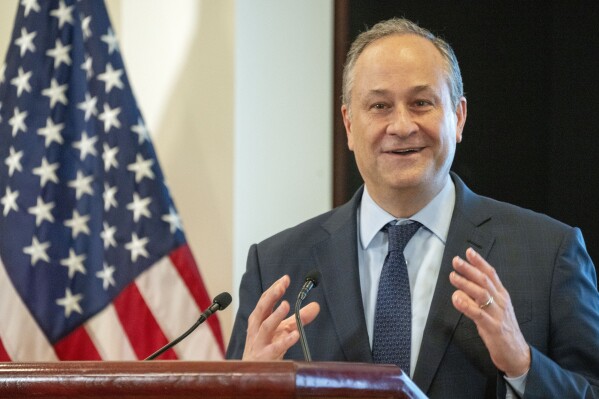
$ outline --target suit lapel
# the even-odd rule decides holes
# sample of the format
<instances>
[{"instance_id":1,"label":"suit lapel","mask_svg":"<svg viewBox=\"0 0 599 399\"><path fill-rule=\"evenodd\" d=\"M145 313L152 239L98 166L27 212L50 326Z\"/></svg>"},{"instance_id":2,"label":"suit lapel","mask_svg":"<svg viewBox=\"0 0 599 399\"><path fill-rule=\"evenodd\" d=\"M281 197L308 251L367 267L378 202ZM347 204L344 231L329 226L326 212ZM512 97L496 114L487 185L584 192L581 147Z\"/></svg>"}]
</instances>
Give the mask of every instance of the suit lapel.
<instances>
[{"instance_id":1,"label":"suit lapel","mask_svg":"<svg viewBox=\"0 0 599 399\"><path fill-rule=\"evenodd\" d=\"M372 362L372 358L364 315L359 276L357 249L357 208L362 196L362 190L359 190L349 203L339 208L322 227L330 233L329 238L321 242L314 247L313 254L322 276L322 285L328 308L346 361Z\"/></svg>"},{"instance_id":2,"label":"suit lapel","mask_svg":"<svg viewBox=\"0 0 599 399\"><path fill-rule=\"evenodd\" d=\"M416 384L426 393L430 386L452 337L459 320L463 316L452 306L451 297L455 289L449 282L449 274L453 270L452 259L458 255L464 258L467 247L472 247L486 259L494 241L494 237L480 231L480 227L490 220L490 216L482 211L478 204L478 197L468 189L456 175L452 174L456 189L456 204L454 210L437 282L424 332L420 351L413 379Z\"/></svg>"}]
</instances>

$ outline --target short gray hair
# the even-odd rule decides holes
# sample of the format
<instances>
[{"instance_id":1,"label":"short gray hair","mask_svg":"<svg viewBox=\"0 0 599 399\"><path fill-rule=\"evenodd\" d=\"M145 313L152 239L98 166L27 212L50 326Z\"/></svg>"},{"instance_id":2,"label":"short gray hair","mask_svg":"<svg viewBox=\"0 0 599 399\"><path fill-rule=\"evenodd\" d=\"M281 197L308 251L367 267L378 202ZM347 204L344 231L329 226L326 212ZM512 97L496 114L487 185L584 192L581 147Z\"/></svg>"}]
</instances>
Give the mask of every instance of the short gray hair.
<instances>
[{"instance_id":1,"label":"short gray hair","mask_svg":"<svg viewBox=\"0 0 599 399\"><path fill-rule=\"evenodd\" d=\"M457 59L453 50L449 44L429 31L419 26L413 22L404 18L393 18L375 24L372 28L359 34L352 44L347 56L343 72L342 93L342 103L349 107L350 100L355 76L354 71L357 60L360 55L368 45L377 40L387 36L395 35L412 34L417 35L429 40L439 51L446 62L447 76L453 108L457 109L460 99L463 95L463 84L460 70Z\"/></svg>"}]
</instances>

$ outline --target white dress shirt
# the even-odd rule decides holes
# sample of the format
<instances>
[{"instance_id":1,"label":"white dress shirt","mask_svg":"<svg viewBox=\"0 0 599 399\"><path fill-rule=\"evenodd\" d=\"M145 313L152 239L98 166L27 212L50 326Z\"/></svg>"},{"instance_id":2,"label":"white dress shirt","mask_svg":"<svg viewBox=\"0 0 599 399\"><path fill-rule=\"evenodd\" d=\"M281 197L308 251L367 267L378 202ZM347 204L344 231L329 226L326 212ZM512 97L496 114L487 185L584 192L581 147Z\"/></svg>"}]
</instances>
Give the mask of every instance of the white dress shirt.
<instances>
[{"instance_id":1,"label":"white dress shirt","mask_svg":"<svg viewBox=\"0 0 599 399\"><path fill-rule=\"evenodd\" d=\"M421 210L408 220L418 221L422 226L409 242L404 251L410 282L412 313L412 328L410 373L412 377L415 368L429 311L439 272L455 202L455 187L448 175L445 185L438 195ZM358 212L358 252L360 283L367 328L371 347L373 338L374 321L379 281L384 261L388 251L388 235L381 230L385 225L397 219L376 204L365 187ZM399 223L407 223L408 219L400 219Z\"/></svg>"}]
</instances>

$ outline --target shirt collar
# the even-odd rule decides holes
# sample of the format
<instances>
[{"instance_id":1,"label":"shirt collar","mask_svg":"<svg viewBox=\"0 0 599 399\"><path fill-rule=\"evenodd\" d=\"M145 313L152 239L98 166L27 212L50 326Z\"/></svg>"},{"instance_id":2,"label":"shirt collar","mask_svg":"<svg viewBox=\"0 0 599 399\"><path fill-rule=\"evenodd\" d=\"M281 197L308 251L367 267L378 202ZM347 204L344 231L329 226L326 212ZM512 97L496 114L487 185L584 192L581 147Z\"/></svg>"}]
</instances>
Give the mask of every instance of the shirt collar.
<instances>
[{"instance_id":1,"label":"shirt collar","mask_svg":"<svg viewBox=\"0 0 599 399\"><path fill-rule=\"evenodd\" d=\"M423 208L409 219L420 223L441 240L445 244L446 242L452 215L455 203L455 187L452 179L448 176L445 184L442 190ZM361 244L363 249L367 248L377 233L387 224L397 219L377 205L368 192L367 187L365 187L362 195L359 213L359 227Z\"/></svg>"}]
</instances>

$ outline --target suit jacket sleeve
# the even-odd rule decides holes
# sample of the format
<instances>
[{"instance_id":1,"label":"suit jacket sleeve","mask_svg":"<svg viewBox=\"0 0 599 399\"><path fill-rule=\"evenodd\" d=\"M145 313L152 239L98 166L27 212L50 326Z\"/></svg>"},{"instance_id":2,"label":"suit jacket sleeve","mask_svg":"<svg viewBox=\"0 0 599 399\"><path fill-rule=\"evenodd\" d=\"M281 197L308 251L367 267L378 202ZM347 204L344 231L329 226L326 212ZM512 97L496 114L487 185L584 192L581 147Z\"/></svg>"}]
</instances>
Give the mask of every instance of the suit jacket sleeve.
<instances>
[{"instance_id":1,"label":"suit jacket sleeve","mask_svg":"<svg viewBox=\"0 0 599 399\"><path fill-rule=\"evenodd\" d=\"M573 228L565 235L555 260L552 282L549 307L551 321L549 333L550 337L549 348L536 348L531 344L531 368L528 375L525 393L525 398L599 398L599 298L595 268L587 252L579 229Z\"/></svg>"},{"instance_id":2,"label":"suit jacket sleeve","mask_svg":"<svg viewBox=\"0 0 599 399\"><path fill-rule=\"evenodd\" d=\"M248 318L264 290L261 283L260 272L257 254L257 245L255 244L250 247L247 263L247 269L242 278L239 291L239 308L236 317L231 337L226 354L226 359L240 359L242 358L245 345L248 321Z\"/></svg>"}]
</instances>

